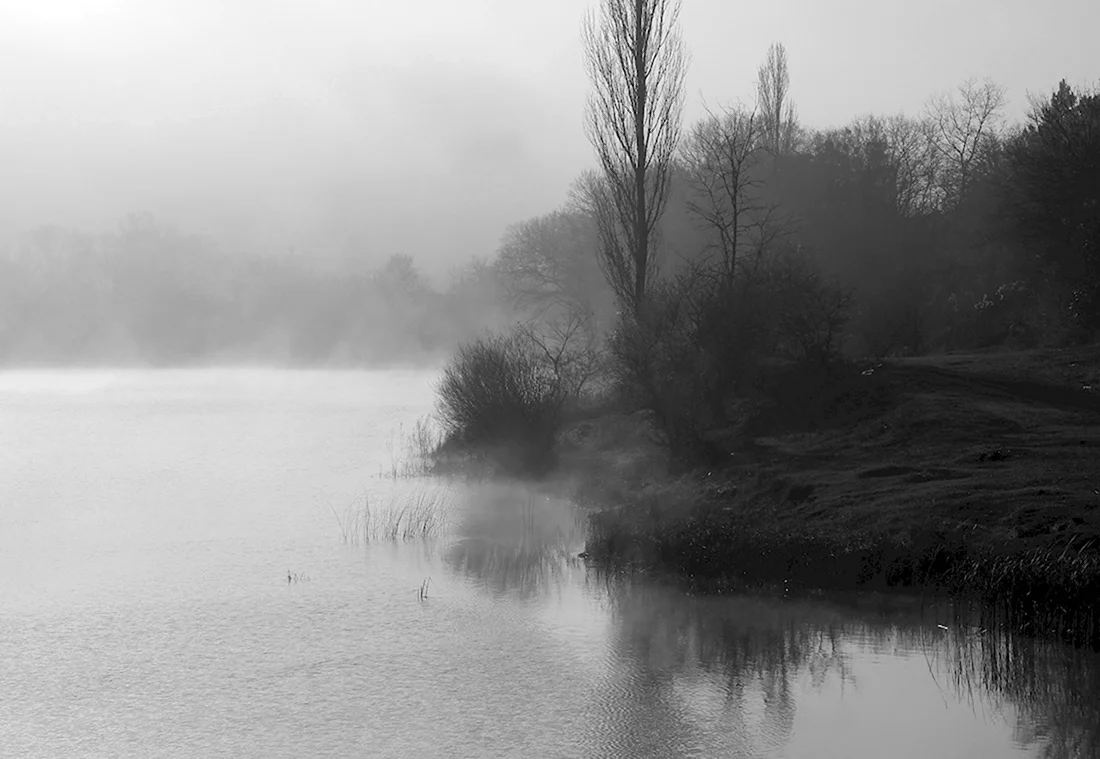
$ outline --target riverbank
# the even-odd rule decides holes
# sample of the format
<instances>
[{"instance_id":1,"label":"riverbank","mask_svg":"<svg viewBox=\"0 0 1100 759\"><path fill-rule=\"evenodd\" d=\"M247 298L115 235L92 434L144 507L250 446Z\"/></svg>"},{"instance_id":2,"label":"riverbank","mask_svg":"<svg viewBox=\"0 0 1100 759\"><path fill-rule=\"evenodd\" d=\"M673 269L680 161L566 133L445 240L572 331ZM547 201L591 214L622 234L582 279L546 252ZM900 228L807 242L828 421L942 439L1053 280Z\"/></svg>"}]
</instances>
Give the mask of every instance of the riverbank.
<instances>
[{"instance_id":1,"label":"riverbank","mask_svg":"<svg viewBox=\"0 0 1100 759\"><path fill-rule=\"evenodd\" d=\"M643 414L597 413L571 422L559 438L560 479L593 507L587 552L596 561L622 563L675 574L709 588L759 583L816 587L921 588L983 596L1026 624L1100 644L1096 614L1079 614L1100 592L1100 347L1078 349L956 355L890 361L827 378L814 385L782 373L762 384L769 389L737 430L716 437L726 461L674 476L652 426Z\"/></svg>"}]
</instances>

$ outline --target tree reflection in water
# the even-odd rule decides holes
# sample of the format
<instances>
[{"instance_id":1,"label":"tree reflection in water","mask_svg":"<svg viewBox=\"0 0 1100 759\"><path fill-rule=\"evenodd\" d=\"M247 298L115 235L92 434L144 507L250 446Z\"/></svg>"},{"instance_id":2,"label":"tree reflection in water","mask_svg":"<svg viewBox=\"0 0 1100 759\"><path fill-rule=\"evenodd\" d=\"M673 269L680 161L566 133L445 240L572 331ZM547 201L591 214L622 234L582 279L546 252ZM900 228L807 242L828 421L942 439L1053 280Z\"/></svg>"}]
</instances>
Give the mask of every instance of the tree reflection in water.
<instances>
[{"instance_id":1,"label":"tree reflection in water","mask_svg":"<svg viewBox=\"0 0 1100 759\"><path fill-rule=\"evenodd\" d=\"M757 757L782 754L793 733L798 700L810 691L842 693L857 683L852 660L855 656L922 654L936 683L963 701L980 702L998 713L1009 705L1018 717L1014 736L1021 745L1041 745L1050 759L1100 756L1100 656L981 627L993 624L974 610L922 604L918 599L863 596L794 599L762 595L696 596L655 580L585 567L575 556L583 540L583 524L567 506L512 489L481 491L476 507L466 509L446 559L452 568L493 592L534 597L576 581L608 609L610 622L603 679L595 692L587 745L599 746L598 755L644 757L693 755Z\"/></svg>"},{"instance_id":2,"label":"tree reflection in water","mask_svg":"<svg viewBox=\"0 0 1100 759\"><path fill-rule=\"evenodd\" d=\"M1079 757L1100 757L1100 657L1093 651L1009 633L995 626L996 618L979 608L961 607L954 612L955 624L927 646L940 657L943 667L950 671L955 688L961 696L996 707L1011 703L1018 716L1015 728L1016 741L1024 745L1045 744L1043 756L1053 759L1075 759Z\"/></svg>"},{"instance_id":3,"label":"tree reflection in water","mask_svg":"<svg viewBox=\"0 0 1100 759\"><path fill-rule=\"evenodd\" d=\"M838 620L829 617L810 619L806 609L759 597L693 597L659 585L609 578L609 599L615 624L611 646L614 660L628 673L620 676L629 681L648 684L662 691L637 704L634 710L647 722L615 732L641 734L648 732L686 734L691 738L676 750L692 749L708 755L763 756L778 754L793 732L796 690L803 674L808 675L811 686L820 689L832 678L840 687L854 680L839 646L843 631ZM658 723L652 720L654 704L663 717Z\"/></svg>"},{"instance_id":4,"label":"tree reflection in water","mask_svg":"<svg viewBox=\"0 0 1100 759\"><path fill-rule=\"evenodd\" d=\"M615 620L614 646L619 660L630 664L638 681L651 682L670 692L639 704L641 715L654 704L666 703L674 692L698 695L699 684L724 693L725 709L700 732L725 735L718 745L698 748L756 756L778 755L793 731L797 691L856 684L850 661L854 653L921 653L928 658L930 677L949 684L960 701L982 701L989 711L1001 712L1007 705L1016 713L1015 740L1022 746L1043 745L1043 755L1052 759L1100 756L1100 657L1098 653L982 628L979 611L945 606L924 608L905 599L883 600L889 610L814 600L802 601L763 596L693 597L672 589L624 578L607 583ZM658 710L663 714L675 714L681 722L696 722L709 711L680 704L676 710Z\"/></svg>"}]
</instances>

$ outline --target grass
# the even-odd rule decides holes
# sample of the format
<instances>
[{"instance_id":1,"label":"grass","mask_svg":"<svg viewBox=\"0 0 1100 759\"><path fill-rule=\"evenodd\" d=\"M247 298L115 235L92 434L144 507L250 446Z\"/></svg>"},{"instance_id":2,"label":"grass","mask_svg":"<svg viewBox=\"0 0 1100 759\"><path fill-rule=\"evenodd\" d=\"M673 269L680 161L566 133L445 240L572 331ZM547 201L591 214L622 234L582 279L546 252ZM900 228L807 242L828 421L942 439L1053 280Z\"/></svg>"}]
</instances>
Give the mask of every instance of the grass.
<instances>
[{"instance_id":1,"label":"grass","mask_svg":"<svg viewBox=\"0 0 1100 759\"><path fill-rule=\"evenodd\" d=\"M380 473L393 480L430 476L437 473L435 464L444 442L444 437L442 433L429 417L420 417L407 434L402 424L391 435L387 442L387 447L390 457L390 471ZM397 447L401 448L400 454Z\"/></svg>"},{"instance_id":2,"label":"grass","mask_svg":"<svg viewBox=\"0 0 1100 759\"><path fill-rule=\"evenodd\" d=\"M413 491L392 494L389 501L381 505L372 506L369 496L365 493L346 506L342 513L329 504L344 543L352 545L360 545L378 541L396 541L424 540L439 537L448 527L452 503L451 493L447 488L422 486Z\"/></svg>"},{"instance_id":3,"label":"grass","mask_svg":"<svg viewBox=\"0 0 1100 759\"><path fill-rule=\"evenodd\" d=\"M1074 350L962 355L887 362L813 387L797 375L766 377L754 411L725 442L727 462L673 478L644 416L611 415L574 426L563 436L564 458L577 464L580 496L593 505L587 550L597 560L624 563L674 573L703 588L753 584L928 589L978 599L992 607L1006 625L1100 647L1100 628L1093 598L1100 598L1100 479L1096 464L1100 438L1100 393L1096 392L1100 347Z\"/></svg>"}]
</instances>

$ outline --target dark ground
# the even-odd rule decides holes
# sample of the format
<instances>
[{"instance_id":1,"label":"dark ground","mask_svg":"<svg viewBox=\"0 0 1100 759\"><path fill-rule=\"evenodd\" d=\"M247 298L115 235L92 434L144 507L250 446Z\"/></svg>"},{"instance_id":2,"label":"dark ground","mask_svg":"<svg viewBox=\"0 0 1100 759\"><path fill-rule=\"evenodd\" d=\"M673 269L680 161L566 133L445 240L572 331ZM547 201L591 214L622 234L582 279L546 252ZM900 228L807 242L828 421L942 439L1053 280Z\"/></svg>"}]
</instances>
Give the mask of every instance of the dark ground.
<instances>
[{"instance_id":1,"label":"dark ground","mask_svg":"<svg viewBox=\"0 0 1100 759\"><path fill-rule=\"evenodd\" d=\"M645 415L608 413L571 423L560 439L563 481L603 511L604 536L629 533L627 542L603 542L599 550L614 554L627 544L662 543L650 556L673 571L714 575L723 572L722 556L740 543L735 534L767 532L768 540L828 544L830 555L886 541L901 551L917 542L947 544L970 554L1022 555L1028 552L1100 549L1100 347L957 355L895 360L854 372L827 388L771 381L769 403L754 413L729 449L728 463L678 476L669 475L668 461ZM680 532L673 545L664 536Z\"/></svg>"}]
</instances>

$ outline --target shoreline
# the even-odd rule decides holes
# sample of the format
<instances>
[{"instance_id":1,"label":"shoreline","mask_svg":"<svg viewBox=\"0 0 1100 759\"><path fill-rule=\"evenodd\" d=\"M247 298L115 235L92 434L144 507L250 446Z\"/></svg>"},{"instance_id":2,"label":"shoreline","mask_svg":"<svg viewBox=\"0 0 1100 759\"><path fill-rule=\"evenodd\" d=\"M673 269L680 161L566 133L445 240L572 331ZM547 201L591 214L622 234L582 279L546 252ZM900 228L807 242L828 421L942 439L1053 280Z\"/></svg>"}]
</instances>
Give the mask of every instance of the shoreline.
<instances>
[{"instance_id":1,"label":"shoreline","mask_svg":"<svg viewBox=\"0 0 1100 759\"><path fill-rule=\"evenodd\" d=\"M806 414L782 401L753 416L728 447L728 463L686 466L676 475L645 413L592 412L569 421L559 436L559 465L549 480L591 508L587 554L595 563L639 568L678 578L705 593L747 587L924 592L986 602L1019 629L1100 647L1100 618L1090 607L1100 590L1100 346L1077 349L974 353L886 361L845 379L842 393L821 392L825 414Z\"/></svg>"}]
</instances>

